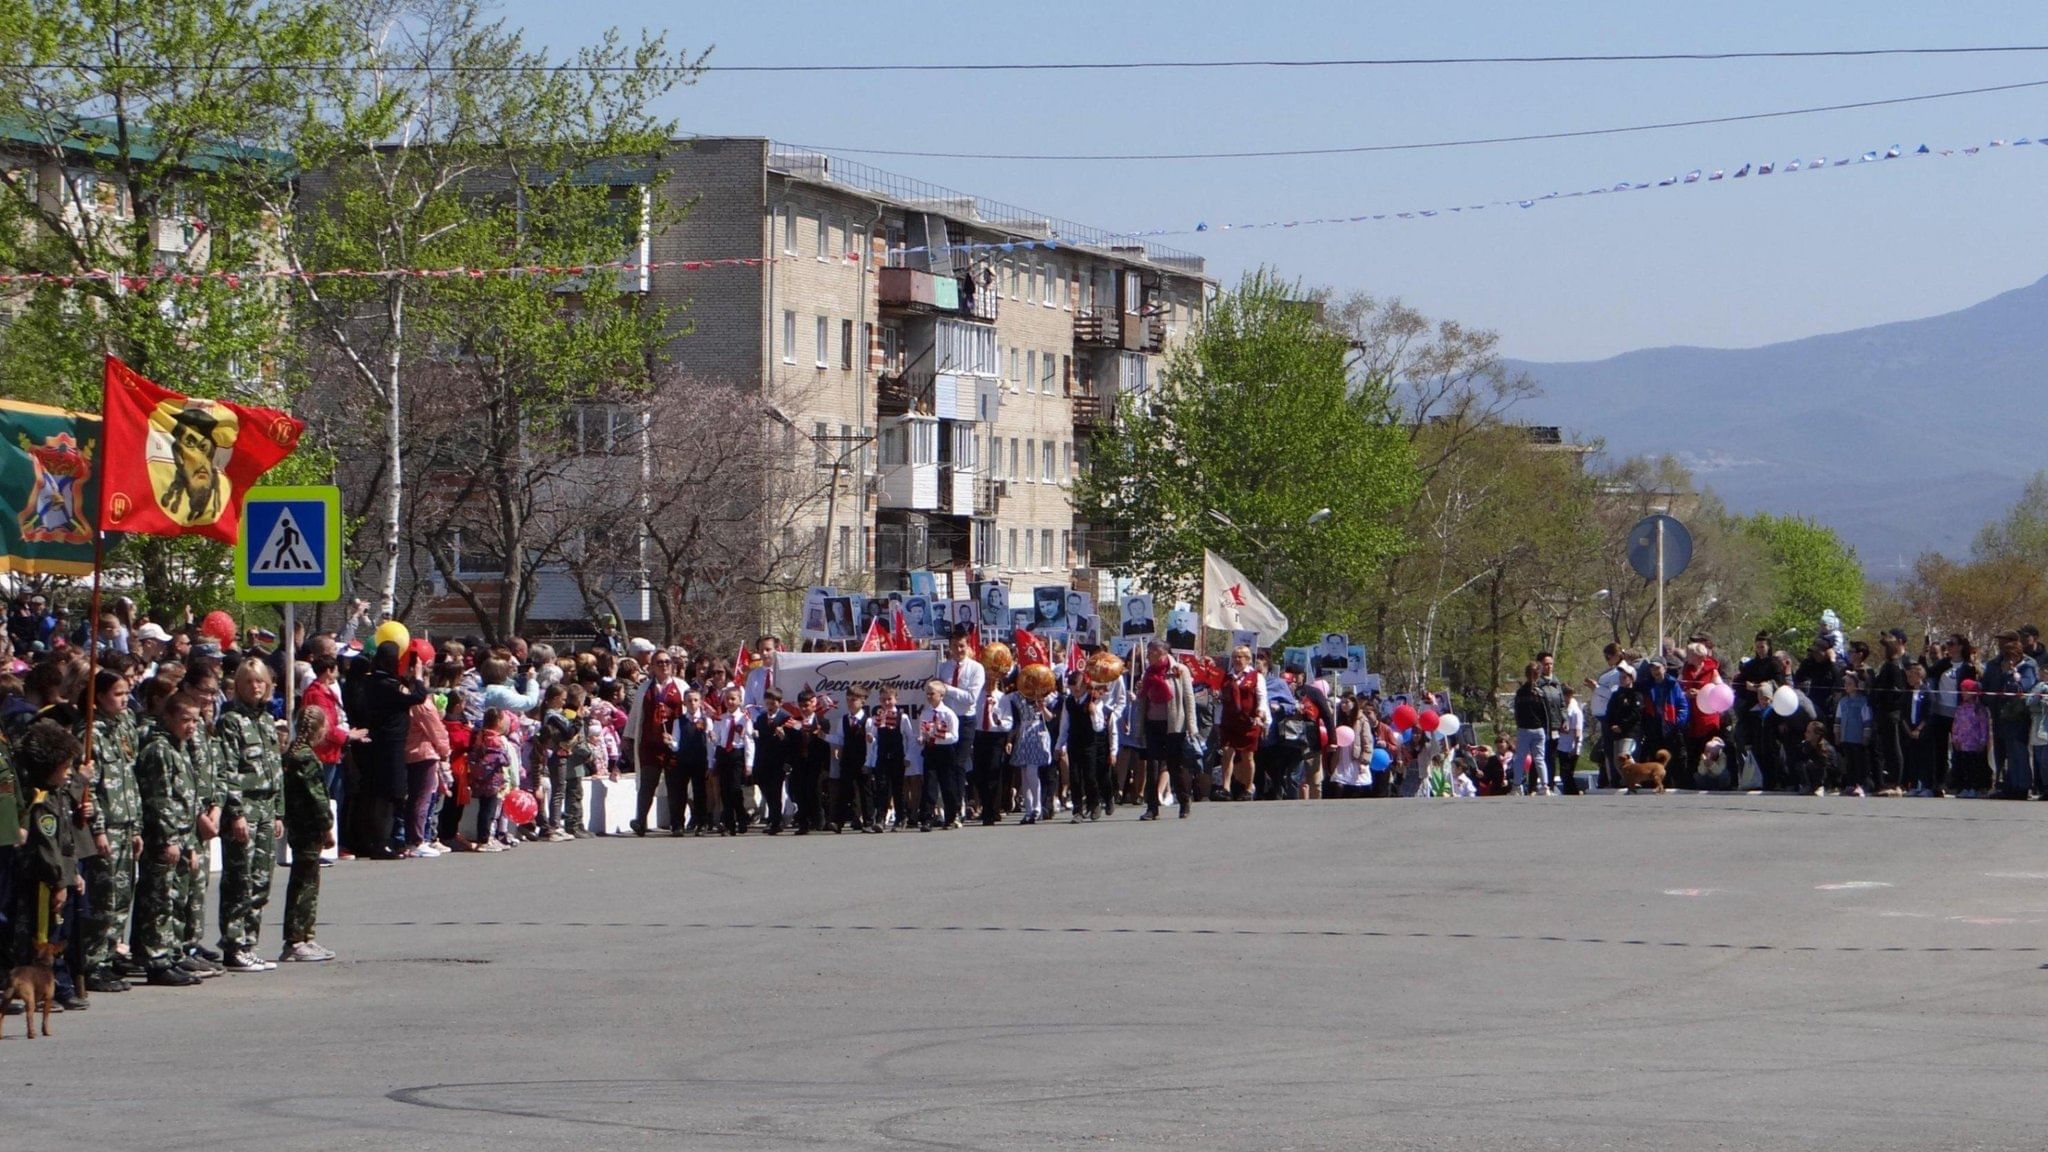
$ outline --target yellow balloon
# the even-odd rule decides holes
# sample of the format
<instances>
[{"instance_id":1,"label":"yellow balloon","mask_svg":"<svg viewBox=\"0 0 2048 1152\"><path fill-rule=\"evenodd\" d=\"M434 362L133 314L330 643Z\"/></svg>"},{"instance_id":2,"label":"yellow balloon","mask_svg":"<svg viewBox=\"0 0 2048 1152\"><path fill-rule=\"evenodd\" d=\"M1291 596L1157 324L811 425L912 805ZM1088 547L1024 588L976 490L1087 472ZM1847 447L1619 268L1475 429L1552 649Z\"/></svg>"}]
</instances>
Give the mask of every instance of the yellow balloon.
<instances>
[{"instance_id":1,"label":"yellow balloon","mask_svg":"<svg viewBox=\"0 0 2048 1152\"><path fill-rule=\"evenodd\" d=\"M380 646L387 642L396 644L402 652L410 646L411 640L409 631L403 622L394 619L386 621L379 625L374 634L374 646Z\"/></svg>"}]
</instances>

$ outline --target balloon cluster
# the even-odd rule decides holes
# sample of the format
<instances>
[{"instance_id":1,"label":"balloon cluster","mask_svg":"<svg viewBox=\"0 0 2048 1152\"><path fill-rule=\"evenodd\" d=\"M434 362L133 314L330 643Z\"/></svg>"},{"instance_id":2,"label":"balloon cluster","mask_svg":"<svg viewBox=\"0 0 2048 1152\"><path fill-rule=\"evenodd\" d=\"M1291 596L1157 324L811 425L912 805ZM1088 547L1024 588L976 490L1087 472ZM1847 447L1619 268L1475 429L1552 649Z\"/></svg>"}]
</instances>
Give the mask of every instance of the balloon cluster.
<instances>
[{"instance_id":1,"label":"balloon cluster","mask_svg":"<svg viewBox=\"0 0 2048 1152\"><path fill-rule=\"evenodd\" d=\"M1388 721L1397 732L1406 732L1412 729L1418 729L1424 733L1446 739L1456 736L1463 726L1461 720L1452 713L1439 713L1434 709L1426 708L1419 711L1405 702L1395 707Z\"/></svg>"}]
</instances>

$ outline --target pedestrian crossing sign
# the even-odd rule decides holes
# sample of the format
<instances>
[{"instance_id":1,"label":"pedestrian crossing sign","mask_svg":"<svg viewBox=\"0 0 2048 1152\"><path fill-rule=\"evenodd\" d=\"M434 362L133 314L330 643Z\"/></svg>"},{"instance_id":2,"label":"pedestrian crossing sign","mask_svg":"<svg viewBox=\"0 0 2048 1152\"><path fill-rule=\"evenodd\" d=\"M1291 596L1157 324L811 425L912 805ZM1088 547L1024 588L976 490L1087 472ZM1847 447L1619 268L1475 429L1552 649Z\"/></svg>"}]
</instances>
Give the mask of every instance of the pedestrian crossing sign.
<instances>
[{"instance_id":1,"label":"pedestrian crossing sign","mask_svg":"<svg viewBox=\"0 0 2048 1152\"><path fill-rule=\"evenodd\" d=\"M237 599L252 602L313 602L338 600L340 592L340 500L338 488L331 486L271 486L251 488L244 501L235 559Z\"/></svg>"}]
</instances>

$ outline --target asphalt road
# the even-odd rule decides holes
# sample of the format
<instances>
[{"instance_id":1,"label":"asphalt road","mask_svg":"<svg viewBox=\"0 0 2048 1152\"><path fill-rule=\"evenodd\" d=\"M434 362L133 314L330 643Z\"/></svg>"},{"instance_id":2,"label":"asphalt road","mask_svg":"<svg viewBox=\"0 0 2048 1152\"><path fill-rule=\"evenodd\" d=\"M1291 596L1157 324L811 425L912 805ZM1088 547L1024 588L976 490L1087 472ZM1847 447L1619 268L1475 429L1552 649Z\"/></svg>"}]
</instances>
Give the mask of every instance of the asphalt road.
<instances>
[{"instance_id":1,"label":"asphalt road","mask_svg":"<svg viewBox=\"0 0 2048 1152\"><path fill-rule=\"evenodd\" d=\"M0 1148L39 1149L1037 1149L1073 1147L1208 1149L2041 1149L2048 1141L2039 1090L2048 1082L2048 804L1674 796L1203 806L1189 822L1060 824L890 836L594 841L417 862L343 864L327 872L322 938L343 961L97 998L91 1012L58 1017L54 1040L0 1039Z\"/></svg>"}]
</instances>

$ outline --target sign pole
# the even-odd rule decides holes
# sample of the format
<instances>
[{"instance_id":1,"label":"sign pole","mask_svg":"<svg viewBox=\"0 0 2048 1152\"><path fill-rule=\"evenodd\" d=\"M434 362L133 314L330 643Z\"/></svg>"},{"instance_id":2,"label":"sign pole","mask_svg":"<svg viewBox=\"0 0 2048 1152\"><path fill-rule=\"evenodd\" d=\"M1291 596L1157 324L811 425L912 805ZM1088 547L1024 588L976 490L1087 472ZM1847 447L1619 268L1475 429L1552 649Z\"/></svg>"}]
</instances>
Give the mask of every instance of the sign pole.
<instances>
[{"instance_id":1,"label":"sign pole","mask_svg":"<svg viewBox=\"0 0 2048 1152\"><path fill-rule=\"evenodd\" d=\"M1664 520L1660 517L1656 524L1657 615L1657 649L1654 655L1661 661L1665 651L1665 529Z\"/></svg>"},{"instance_id":2,"label":"sign pole","mask_svg":"<svg viewBox=\"0 0 2048 1152\"><path fill-rule=\"evenodd\" d=\"M287 601L283 607L283 634L280 640L284 657L283 664L284 719L286 726L286 742L295 738L296 678L296 639L295 602Z\"/></svg>"}]
</instances>

